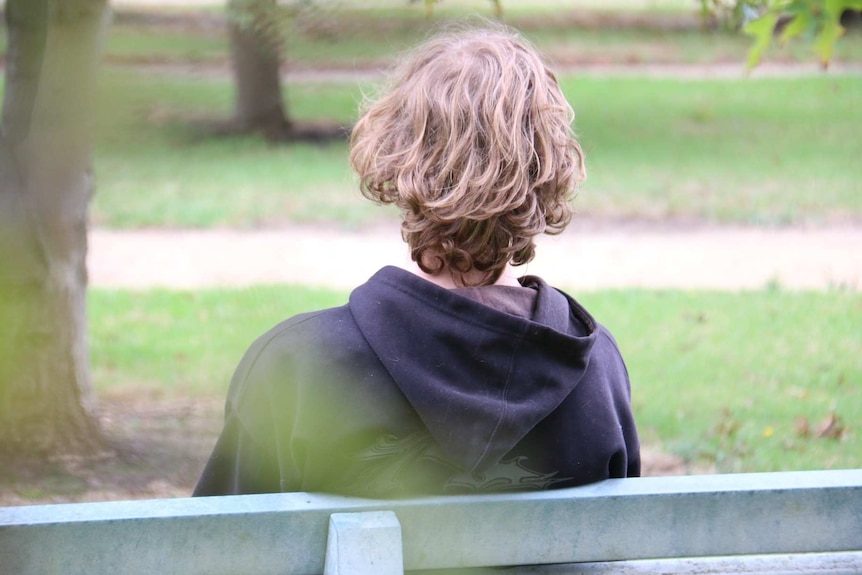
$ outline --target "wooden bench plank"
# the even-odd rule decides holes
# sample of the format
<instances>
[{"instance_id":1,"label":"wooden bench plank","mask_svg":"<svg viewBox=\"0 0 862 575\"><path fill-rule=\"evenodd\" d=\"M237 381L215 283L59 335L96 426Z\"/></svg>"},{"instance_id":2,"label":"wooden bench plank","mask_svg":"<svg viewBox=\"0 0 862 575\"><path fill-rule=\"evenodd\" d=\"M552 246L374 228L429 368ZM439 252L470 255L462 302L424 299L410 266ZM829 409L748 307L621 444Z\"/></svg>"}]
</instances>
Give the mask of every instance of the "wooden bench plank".
<instances>
[{"instance_id":1,"label":"wooden bench plank","mask_svg":"<svg viewBox=\"0 0 862 575\"><path fill-rule=\"evenodd\" d=\"M401 525L405 569L416 569L606 561L724 555L856 551L862 546L862 470L849 470L611 480L579 488L532 493L426 498L396 501L381 501L302 493L0 508L0 556L7 572L19 574L83 573L276 574L316 575L322 573L330 514L384 510L394 510Z\"/></svg>"}]
</instances>

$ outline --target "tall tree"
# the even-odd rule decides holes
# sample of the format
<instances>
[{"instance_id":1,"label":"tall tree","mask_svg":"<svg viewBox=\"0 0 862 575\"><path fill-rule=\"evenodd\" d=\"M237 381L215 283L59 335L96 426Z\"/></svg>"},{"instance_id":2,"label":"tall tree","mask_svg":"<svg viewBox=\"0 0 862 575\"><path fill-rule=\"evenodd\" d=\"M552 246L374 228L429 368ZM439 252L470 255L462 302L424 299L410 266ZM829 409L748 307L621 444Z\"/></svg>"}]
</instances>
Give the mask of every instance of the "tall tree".
<instances>
[{"instance_id":1,"label":"tall tree","mask_svg":"<svg viewBox=\"0 0 862 575\"><path fill-rule=\"evenodd\" d=\"M280 82L280 73L282 40L276 21L276 0L228 0L228 27L235 92L234 122L240 131L254 131L263 133L270 139L283 139L290 135L291 125L285 112Z\"/></svg>"},{"instance_id":2,"label":"tall tree","mask_svg":"<svg viewBox=\"0 0 862 575\"><path fill-rule=\"evenodd\" d=\"M90 168L91 133L89 119L101 40L106 23L106 0L6 0L5 17L8 33L4 97L0 129L0 452L40 456L75 453L84 454L99 450L104 443L95 417L86 338L86 292L87 212L94 184Z\"/></svg>"}]
</instances>

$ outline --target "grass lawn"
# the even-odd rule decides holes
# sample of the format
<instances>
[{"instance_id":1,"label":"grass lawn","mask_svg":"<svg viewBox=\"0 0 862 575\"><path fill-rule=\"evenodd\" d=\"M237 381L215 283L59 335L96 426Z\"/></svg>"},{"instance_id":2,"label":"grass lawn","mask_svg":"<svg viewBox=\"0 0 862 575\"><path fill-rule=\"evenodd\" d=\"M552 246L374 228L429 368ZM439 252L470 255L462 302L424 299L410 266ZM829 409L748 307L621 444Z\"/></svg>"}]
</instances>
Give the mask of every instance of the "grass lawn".
<instances>
[{"instance_id":1,"label":"grass lawn","mask_svg":"<svg viewBox=\"0 0 862 575\"><path fill-rule=\"evenodd\" d=\"M633 384L634 405L644 442L683 456L691 462L712 464L720 471L755 471L861 467L862 447L858 424L862 406L860 350L862 346L862 295L850 292L809 293L774 290L738 293L625 290L579 294L579 299L614 333L626 359ZM162 395L168 404L173 397L223 398L231 374L243 352L258 335L282 319L296 313L344 303L347 293L282 286L242 290L166 291L136 292L93 290L90 297L91 353L97 391L102 395L138 393ZM832 432L819 429L834 415Z\"/></svg>"},{"instance_id":2,"label":"grass lawn","mask_svg":"<svg viewBox=\"0 0 862 575\"><path fill-rule=\"evenodd\" d=\"M563 76L562 86L577 112L576 127L588 156L589 177L576 203L582 217L612 219L688 220L765 225L862 221L862 171L857 127L862 123L862 76L709 80L575 76ZM198 124L230 115L232 91L226 78L153 75L114 71L104 74L101 93L98 139L94 158L98 189L93 203L93 222L107 227L255 227L317 222L354 227L375 222L382 212L361 198L347 164L346 144L273 146L253 137L205 137ZM317 82L287 85L287 107L299 121L334 120L347 125L354 120L358 103L373 84Z\"/></svg>"},{"instance_id":3,"label":"grass lawn","mask_svg":"<svg viewBox=\"0 0 862 575\"><path fill-rule=\"evenodd\" d=\"M862 222L862 170L857 160L860 149L857 126L862 124L862 77L827 75L803 78L714 79L698 80L561 75L563 85L579 116L575 125L587 150L590 176L577 202L582 217L663 220L671 219L762 225ZM271 146L252 137L209 138L199 126L231 115L232 88L226 66L228 49L221 8L151 13L119 11L107 40L107 64L100 80L97 114L98 135L94 157L97 189L92 211L94 225L110 227L257 227L316 222L354 227L375 223L382 213L360 198L347 164L345 144ZM621 0L609 3L586 2L575 7L560 0L504 3L509 20L560 63L682 63L737 62L741 70L749 40L734 34L701 31L690 2ZM420 6L383 0L372 3L340 3L340 10L311 9L298 18L285 46L289 69L365 69L382 65L400 49L424 36L430 26L468 12L490 11L490 1L440 5L432 25L424 19ZM373 82L293 82L288 78L285 88L286 105L294 120L352 123L363 94L374 90ZM837 60L862 62L862 33L852 32L839 43ZM801 43L772 53L773 60L810 59ZM173 73L156 73L147 63L170 63Z\"/></svg>"},{"instance_id":4,"label":"grass lawn","mask_svg":"<svg viewBox=\"0 0 862 575\"><path fill-rule=\"evenodd\" d=\"M862 195L857 128L861 121L862 78L829 76L782 79L679 80L562 75L563 87L578 112L577 128L589 155L590 177L577 203L583 216L607 219L675 219L765 225L862 221ZM199 124L230 116L233 90L226 69L228 48L221 9L167 13L119 13L106 43L108 60L101 82L95 167L98 188L93 207L94 224L111 227L255 227L318 222L353 227L374 223L382 213L360 198L348 167L344 144L271 146L254 138L211 138L200 133ZM701 31L694 10L680 2L619 2L570 5L556 0L535 3L504 2L508 19L559 63L686 63L737 62L742 67L749 41L740 35ZM465 14L490 12L490 2L441 3L431 24L424 18L420 6L388 1L339 4L339 9L309 8L288 25L286 56L289 69L364 69L381 67L400 49L424 37L430 27ZM371 82L297 82L288 79L285 89L287 110L298 121L330 120L346 125L353 123L362 95L375 89ZM839 42L837 60L862 62L862 34L853 32ZM809 59L804 43L771 52L773 61ZM154 73L152 68L112 66L122 62L178 64L173 73Z\"/></svg>"},{"instance_id":5,"label":"grass lawn","mask_svg":"<svg viewBox=\"0 0 862 575\"><path fill-rule=\"evenodd\" d=\"M806 293L766 290L740 293L661 291L617 291L586 294L580 299L613 331L627 360L634 388L634 406L646 441L656 440L668 450L691 460L713 462L719 471L731 472L853 467L862 467L862 444L857 423L862 413L862 362L858 361L862 343L862 295L850 292ZM838 438L830 438L822 428L834 413L841 428Z\"/></svg>"}]
</instances>

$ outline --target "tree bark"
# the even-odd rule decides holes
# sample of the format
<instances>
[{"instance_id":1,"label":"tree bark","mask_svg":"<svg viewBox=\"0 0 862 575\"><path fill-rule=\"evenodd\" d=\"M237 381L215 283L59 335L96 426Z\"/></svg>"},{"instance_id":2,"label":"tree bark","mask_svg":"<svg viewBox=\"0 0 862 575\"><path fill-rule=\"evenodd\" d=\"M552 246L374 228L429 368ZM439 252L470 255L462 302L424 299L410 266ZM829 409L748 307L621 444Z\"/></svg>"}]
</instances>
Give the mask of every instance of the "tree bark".
<instances>
[{"instance_id":1,"label":"tree bark","mask_svg":"<svg viewBox=\"0 0 862 575\"><path fill-rule=\"evenodd\" d=\"M6 0L8 39L5 92L0 130L0 454L44 456L93 453L105 445L95 417L95 400L91 384L87 347L86 294L87 212L92 191L90 109L106 15L106 0Z\"/></svg>"},{"instance_id":2,"label":"tree bark","mask_svg":"<svg viewBox=\"0 0 862 575\"><path fill-rule=\"evenodd\" d=\"M284 139L290 132L291 125L285 113L280 82L281 46L280 32L274 19L276 4L275 0L228 0L228 28L235 88L235 121L241 130L263 132L269 139Z\"/></svg>"}]
</instances>

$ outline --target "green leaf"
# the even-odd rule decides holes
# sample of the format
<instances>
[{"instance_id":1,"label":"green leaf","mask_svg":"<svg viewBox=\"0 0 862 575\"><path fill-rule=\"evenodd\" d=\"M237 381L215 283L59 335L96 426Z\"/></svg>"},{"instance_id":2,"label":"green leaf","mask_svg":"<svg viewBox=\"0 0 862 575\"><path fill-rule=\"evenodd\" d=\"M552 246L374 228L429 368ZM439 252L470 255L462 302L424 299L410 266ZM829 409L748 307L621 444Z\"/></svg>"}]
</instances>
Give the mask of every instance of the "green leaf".
<instances>
[{"instance_id":1,"label":"green leaf","mask_svg":"<svg viewBox=\"0 0 862 575\"><path fill-rule=\"evenodd\" d=\"M813 21L808 13L798 13L784 28L779 38L780 42L783 44L800 35L807 30L813 25Z\"/></svg>"},{"instance_id":2,"label":"green leaf","mask_svg":"<svg viewBox=\"0 0 862 575\"><path fill-rule=\"evenodd\" d=\"M813 50L820 58L821 64L825 67L827 67L834 53L835 42L843 35L844 29L837 20L828 19L825 20L821 29L815 38L813 45Z\"/></svg>"},{"instance_id":3,"label":"green leaf","mask_svg":"<svg viewBox=\"0 0 862 575\"><path fill-rule=\"evenodd\" d=\"M774 12L768 12L762 16L748 23L744 28L744 32L748 35L754 37L754 42L749 50L747 66L749 70L755 67L760 61L763 51L770 45L778 18L778 13Z\"/></svg>"},{"instance_id":4,"label":"green leaf","mask_svg":"<svg viewBox=\"0 0 862 575\"><path fill-rule=\"evenodd\" d=\"M823 11L828 19L840 19L840 15L847 6L848 2L847 0L825 0L824 2Z\"/></svg>"}]
</instances>

